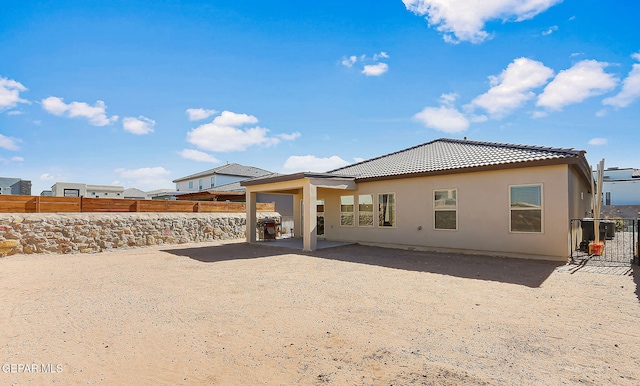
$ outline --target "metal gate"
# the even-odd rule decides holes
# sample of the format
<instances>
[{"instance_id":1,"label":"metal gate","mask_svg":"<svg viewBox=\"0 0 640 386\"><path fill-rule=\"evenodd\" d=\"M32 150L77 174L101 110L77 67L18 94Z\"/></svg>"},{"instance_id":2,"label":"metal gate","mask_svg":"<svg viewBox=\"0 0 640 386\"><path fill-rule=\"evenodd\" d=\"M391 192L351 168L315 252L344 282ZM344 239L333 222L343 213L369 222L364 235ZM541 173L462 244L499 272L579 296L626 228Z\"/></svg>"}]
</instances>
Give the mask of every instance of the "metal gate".
<instances>
[{"instance_id":1,"label":"metal gate","mask_svg":"<svg viewBox=\"0 0 640 386\"><path fill-rule=\"evenodd\" d=\"M628 265L633 263L639 264L638 254L639 226L639 219L571 219L571 261L578 262L588 260L609 263L612 265ZM596 220L599 224L599 237L603 246L594 245L595 235L595 224Z\"/></svg>"}]
</instances>

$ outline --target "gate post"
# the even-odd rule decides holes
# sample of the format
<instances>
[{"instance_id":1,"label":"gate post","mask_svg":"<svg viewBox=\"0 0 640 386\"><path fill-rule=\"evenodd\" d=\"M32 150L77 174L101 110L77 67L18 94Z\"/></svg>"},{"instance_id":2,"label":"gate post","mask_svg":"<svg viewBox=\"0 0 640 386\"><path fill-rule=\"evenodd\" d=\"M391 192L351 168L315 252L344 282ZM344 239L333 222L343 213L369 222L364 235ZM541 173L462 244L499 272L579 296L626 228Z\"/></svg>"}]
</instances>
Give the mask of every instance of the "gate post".
<instances>
[{"instance_id":1,"label":"gate post","mask_svg":"<svg viewBox=\"0 0 640 386\"><path fill-rule=\"evenodd\" d=\"M634 256L633 258L636 263L636 264L640 266L640 218L639 219L636 220L635 228L636 230L635 244L634 247ZM639 217L640 217L640 213L639 212Z\"/></svg>"}]
</instances>

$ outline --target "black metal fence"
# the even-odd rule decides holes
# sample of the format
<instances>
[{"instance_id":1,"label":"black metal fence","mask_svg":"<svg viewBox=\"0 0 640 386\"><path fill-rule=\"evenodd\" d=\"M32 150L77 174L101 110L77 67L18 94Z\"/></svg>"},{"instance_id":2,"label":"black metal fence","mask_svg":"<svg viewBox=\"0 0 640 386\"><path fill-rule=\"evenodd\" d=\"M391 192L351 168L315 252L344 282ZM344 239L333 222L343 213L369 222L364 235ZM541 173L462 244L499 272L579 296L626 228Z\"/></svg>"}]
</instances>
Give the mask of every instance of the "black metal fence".
<instances>
[{"instance_id":1,"label":"black metal fence","mask_svg":"<svg viewBox=\"0 0 640 386\"><path fill-rule=\"evenodd\" d=\"M615 264L626 265L635 263L640 265L640 260L638 257L638 241L640 237L638 219L571 219L571 261L578 261L590 260ZM595 243L595 222L598 222L600 245Z\"/></svg>"}]
</instances>

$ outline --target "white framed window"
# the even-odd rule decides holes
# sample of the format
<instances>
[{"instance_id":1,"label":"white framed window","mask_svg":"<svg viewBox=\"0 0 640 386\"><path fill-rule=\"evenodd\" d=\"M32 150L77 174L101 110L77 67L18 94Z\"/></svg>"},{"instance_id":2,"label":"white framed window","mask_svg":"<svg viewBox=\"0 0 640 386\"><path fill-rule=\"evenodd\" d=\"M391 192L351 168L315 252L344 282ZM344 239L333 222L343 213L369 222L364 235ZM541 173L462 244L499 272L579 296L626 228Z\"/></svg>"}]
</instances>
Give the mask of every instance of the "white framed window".
<instances>
[{"instance_id":1,"label":"white framed window","mask_svg":"<svg viewBox=\"0 0 640 386\"><path fill-rule=\"evenodd\" d=\"M542 226L543 222L543 188L542 184L534 184L530 185L517 185L509 186L510 214L510 232L535 233L541 233L543 230Z\"/></svg>"},{"instance_id":2,"label":"white framed window","mask_svg":"<svg viewBox=\"0 0 640 386\"><path fill-rule=\"evenodd\" d=\"M348 196L340 196L340 210L341 216L340 225L346 227L350 227L354 226L354 207L355 209L354 200L354 195Z\"/></svg>"},{"instance_id":3,"label":"white framed window","mask_svg":"<svg viewBox=\"0 0 640 386\"><path fill-rule=\"evenodd\" d=\"M366 194L364 195L358 195L358 227L374 227L374 215L373 194Z\"/></svg>"},{"instance_id":4,"label":"white framed window","mask_svg":"<svg viewBox=\"0 0 640 386\"><path fill-rule=\"evenodd\" d=\"M189 186L188 184L189 188L189 189L193 189L193 181L189 181Z\"/></svg>"},{"instance_id":5,"label":"white framed window","mask_svg":"<svg viewBox=\"0 0 640 386\"><path fill-rule=\"evenodd\" d=\"M440 189L434 191L433 195L434 199L433 205L434 211L434 229L439 230L458 230L457 205L457 189Z\"/></svg>"},{"instance_id":6,"label":"white framed window","mask_svg":"<svg viewBox=\"0 0 640 386\"><path fill-rule=\"evenodd\" d=\"M395 193L384 193L382 194L378 194L378 225L381 227L396 227L396 210Z\"/></svg>"},{"instance_id":7,"label":"white framed window","mask_svg":"<svg viewBox=\"0 0 640 386\"><path fill-rule=\"evenodd\" d=\"M215 183L215 177L216 176L210 178L210 185L212 188L216 186Z\"/></svg>"},{"instance_id":8,"label":"white framed window","mask_svg":"<svg viewBox=\"0 0 640 386\"><path fill-rule=\"evenodd\" d=\"M199 179L198 183L199 185L199 190L202 190L203 188L203 179Z\"/></svg>"}]
</instances>

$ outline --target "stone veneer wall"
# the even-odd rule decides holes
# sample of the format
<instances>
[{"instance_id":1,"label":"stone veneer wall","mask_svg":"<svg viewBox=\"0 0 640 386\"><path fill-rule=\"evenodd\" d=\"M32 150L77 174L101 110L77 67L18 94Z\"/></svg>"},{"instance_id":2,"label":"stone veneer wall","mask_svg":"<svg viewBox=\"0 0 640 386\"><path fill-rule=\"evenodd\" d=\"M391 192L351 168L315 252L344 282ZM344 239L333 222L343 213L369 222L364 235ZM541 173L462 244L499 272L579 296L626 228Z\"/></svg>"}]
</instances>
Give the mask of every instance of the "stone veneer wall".
<instances>
[{"instance_id":1,"label":"stone veneer wall","mask_svg":"<svg viewBox=\"0 0 640 386\"><path fill-rule=\"evenodd\" d=\"M85 253L98 252L118 248L165 244L178 244L219 240L245 238L245 213L100 213L65 213L51 214L35 213L33 214L0 214L0 257L20 253L28 254L37 253ZM266 213L260 212L258 217L279 217L278 213Z\"/></svg>"}]
</instances>

